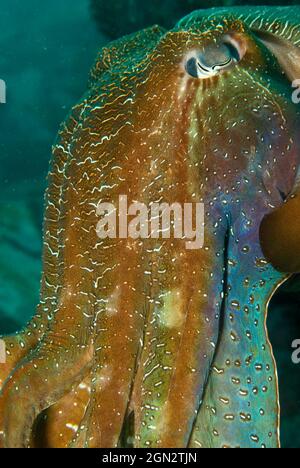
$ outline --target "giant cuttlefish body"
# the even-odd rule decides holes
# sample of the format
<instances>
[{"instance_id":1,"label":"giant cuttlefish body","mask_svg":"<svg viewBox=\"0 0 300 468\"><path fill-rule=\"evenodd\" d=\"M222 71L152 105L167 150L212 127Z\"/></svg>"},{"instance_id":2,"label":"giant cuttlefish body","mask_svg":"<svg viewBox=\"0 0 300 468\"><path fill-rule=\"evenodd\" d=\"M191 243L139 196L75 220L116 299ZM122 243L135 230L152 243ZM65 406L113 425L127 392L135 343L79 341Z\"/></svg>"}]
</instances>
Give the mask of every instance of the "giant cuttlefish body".
<instances>
[{"instance_id":1,"label":"giant cuttlefish body","mask_svg":"<svg viewBox=\"0 0 300 468\"><path fill-rule=\"evenodd\" d=\"M154 27L117 41L101 51L91 75L89 89L63 125L54 149L46 201L44 237L44 264L40 302L37 313L26 329L16 336L5 338L7 363L0 366L0 446L5 447L213 447L271 448L279 446L279 399L275 363L266 328L267 307L274 290L288 277L274 269L264 258L259 239L260 224L264 217L283 204L296 187L299 164L299 110L292 100L291 81L300 77L300 8L261 8L199 10L184 19L170 32ZM118 203L120 195L128 196L128 203L203 203L205 207L205 248L190 250L183 239L137 238L98 238L96 227L98 222L97 209L100 202Z\"/></svg>"}]
</instances>

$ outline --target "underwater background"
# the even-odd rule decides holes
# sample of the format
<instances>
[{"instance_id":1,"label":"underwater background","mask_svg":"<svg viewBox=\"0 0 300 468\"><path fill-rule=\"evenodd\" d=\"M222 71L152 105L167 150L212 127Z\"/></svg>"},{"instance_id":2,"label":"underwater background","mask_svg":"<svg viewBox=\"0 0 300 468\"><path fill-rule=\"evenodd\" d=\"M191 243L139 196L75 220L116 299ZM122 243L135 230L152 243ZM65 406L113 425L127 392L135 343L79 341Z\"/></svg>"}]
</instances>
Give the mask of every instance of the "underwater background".
<instances>
[{"instance_id":1,"label":"underwater background","mask_svg":"<svg viewBox=\"0 0 300 468\"><path fill-rule=\"evenodd\" d=\"M262 4L275 5L300 4L300 0L248 0L244 2L232 0L126 0L54 0L43 2L35 0L1 0L0 23L0 79L4 80L7 86L6 104L0 104L0 334L13 333L22 328L34 313L38 301L41 264L43 197L52 145L59 127L69 110L79 99L85 90L89 71L99 49L112 39L156 23L169 28L180 18L194 9L216 6L230 6L242 4L257 5ZM282 412L282 445L287 448L300 448L300 366L292 363L292 342L300 337L300 277L294 276L274 297L270 306L268 327L278 366Z\"/></svg>"}]
</instances>

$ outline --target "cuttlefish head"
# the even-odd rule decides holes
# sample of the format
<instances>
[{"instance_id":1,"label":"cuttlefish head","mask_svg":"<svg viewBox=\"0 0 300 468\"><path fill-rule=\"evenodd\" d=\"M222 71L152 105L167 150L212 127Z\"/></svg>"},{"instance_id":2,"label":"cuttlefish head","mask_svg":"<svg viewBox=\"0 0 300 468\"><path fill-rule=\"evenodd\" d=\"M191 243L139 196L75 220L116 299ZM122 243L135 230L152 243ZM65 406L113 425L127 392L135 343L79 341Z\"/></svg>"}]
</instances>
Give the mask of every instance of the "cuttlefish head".
<instances>
[{"instance_id":1,"label":"cuttlefish head","mask_svg":"<svg viewBox=\"0 0 300 468\"><path fill-rule=\"evenodd\" d=\"M236 194L249 204L260 198L262 210L258 224L266 213L280 206L293 191L296 183L299 160L299 109L292 101L292 83L300 74L300 50L298 46L300 36L297 20L287 16L287 10L277 10L273 20L268 9L252 9L234 8L225 10L216 9L196 12L181 21L176 28L162 37L151 56L146 69L148 79L142 82L143 104L152 125L159 121L166 137L182 146L190 162L196 167L195 185L199 187L204 199L215 197L235 204ZM162 132L156 132L159 138Z\"/></svg>"}]
</instances>

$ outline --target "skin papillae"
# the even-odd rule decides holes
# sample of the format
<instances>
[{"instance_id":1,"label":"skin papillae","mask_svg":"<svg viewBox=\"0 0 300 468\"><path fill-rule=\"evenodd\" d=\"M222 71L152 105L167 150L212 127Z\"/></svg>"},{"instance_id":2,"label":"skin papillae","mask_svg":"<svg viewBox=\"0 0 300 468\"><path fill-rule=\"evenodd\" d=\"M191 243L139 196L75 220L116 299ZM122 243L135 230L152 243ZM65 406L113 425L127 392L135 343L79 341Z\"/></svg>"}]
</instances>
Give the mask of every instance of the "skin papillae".
<instances>
[{"instance_id":1,"label":"skin papillae","mask_svg":"<svg viewBox=\"0 0 300 468\"><path fill-rule=\"evenodd\" d=\"M276 288L287 278L266 261L260 245L260 223L267 215L283 205L283 198L294 191L299 165L299 110L291 101L291 80L298 77L300 38L300 8L255 8L218 9L196 12L184 19L170 32L155 27L119 40L102 50L92 71L88 91L62 126L53 153L46 200L44 236L44 263L40 302L37 313L26 329L16 336L5 338L8 362L0 367L0 447L139 447L254 448L279 446L279 400L275 363L266 328L267 306ZM128 202L205 203L205 247L198 250L187 250L185 241L177 239L98 239L96 229L98 219L96 209L99 202L118 203L119 195L128 195ZM230 36L242 53L234 66L206 78L191 76L186 65L188 57L205 53L212 63L216 46ZM272 242L272 234L269 230L263 243Z\"/></svg>"}]
</instances>

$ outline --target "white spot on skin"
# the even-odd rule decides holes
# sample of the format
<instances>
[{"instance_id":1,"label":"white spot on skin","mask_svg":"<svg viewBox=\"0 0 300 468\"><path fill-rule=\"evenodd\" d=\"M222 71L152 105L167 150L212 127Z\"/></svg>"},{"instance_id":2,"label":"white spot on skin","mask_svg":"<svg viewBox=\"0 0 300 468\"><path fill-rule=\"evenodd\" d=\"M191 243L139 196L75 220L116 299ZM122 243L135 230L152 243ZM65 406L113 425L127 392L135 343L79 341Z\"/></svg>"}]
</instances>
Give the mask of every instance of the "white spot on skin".
<instances>
[{"instance_id":1,"label":"white spot on skin","mask_svg":"<svg viewBox=\"0 0 300 468\"><path fill-rule=\"evenodd\" d=\"M70 429L76 433L78 430L78 425L75 425L71 423L67 423L66 426L69 430Z\"/></svg>"},{"instance_id":2,"label":"white spot on skin","mask_svg":"<svg viewBox=\"0 0 300 468\"><path fill-rule=\"evenodd\" d=\"M184 309L184 302L180 290L174 290L167 293L164 299L164 303L163 308L159 311L160 320L160 324L168 328L180 328L183 326L185 318Z\"/></svg>"},{"instance_id":3,"label":"white spot on skin","mask_svg":"<svg viewBox=\"0 0 300 468\"><path fill-rule=\"evenodd\" d=\"M117 285L114 291L108 299L108 302L106 307L106 311L109 316L112 316L117 314L119 310L119 302L121 291L121 290L120 286Z\"/></svg>"}]
</instances>

